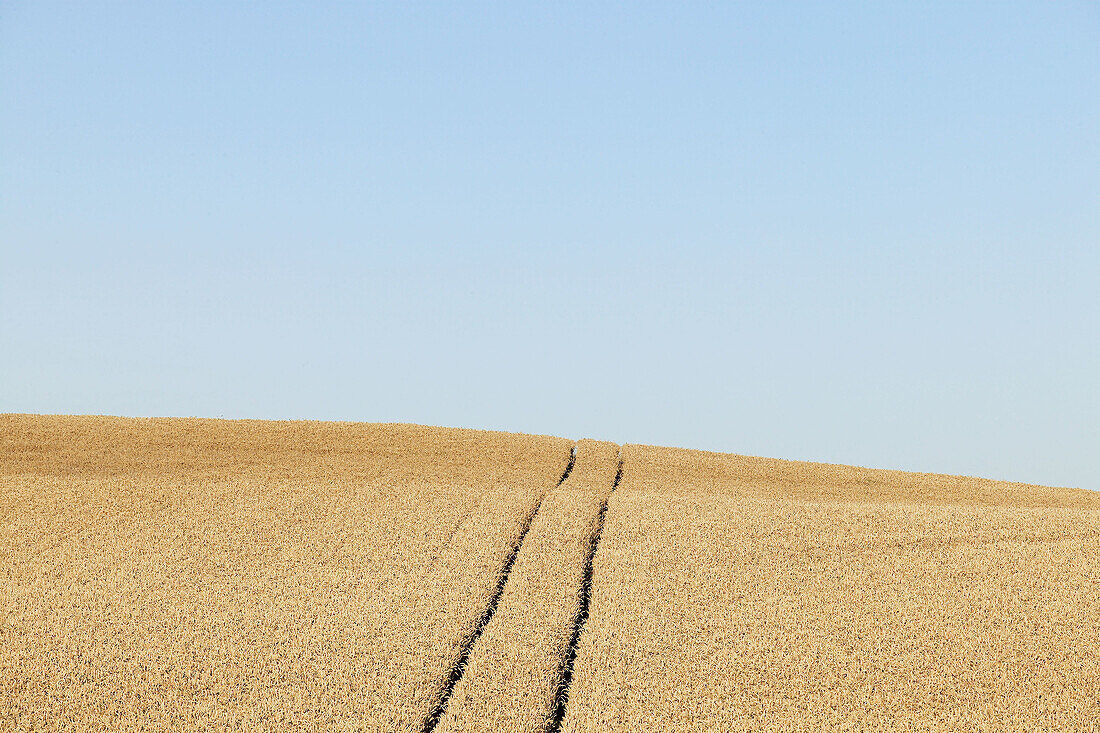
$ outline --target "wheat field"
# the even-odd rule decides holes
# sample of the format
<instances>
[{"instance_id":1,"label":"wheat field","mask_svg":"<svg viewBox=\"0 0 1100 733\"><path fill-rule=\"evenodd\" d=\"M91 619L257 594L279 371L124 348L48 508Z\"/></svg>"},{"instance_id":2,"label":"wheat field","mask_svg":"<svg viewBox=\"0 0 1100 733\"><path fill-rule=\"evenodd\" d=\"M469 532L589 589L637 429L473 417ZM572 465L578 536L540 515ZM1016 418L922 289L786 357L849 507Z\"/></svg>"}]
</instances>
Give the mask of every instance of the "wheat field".
<instances>
[{"instance_id":1,"label":"wheat field","mask_svg":"<svg viewBox=\"0 0 1100 733\"><path fill-rule=\"evenodd\" d=\"M778 731L783 730L1096 731L1100 720L1100 493L938 475L897 472L584 440L405 425L1 415L0 431L0 731L225 730L289 731Z\"/></svg>"}]
</instances>

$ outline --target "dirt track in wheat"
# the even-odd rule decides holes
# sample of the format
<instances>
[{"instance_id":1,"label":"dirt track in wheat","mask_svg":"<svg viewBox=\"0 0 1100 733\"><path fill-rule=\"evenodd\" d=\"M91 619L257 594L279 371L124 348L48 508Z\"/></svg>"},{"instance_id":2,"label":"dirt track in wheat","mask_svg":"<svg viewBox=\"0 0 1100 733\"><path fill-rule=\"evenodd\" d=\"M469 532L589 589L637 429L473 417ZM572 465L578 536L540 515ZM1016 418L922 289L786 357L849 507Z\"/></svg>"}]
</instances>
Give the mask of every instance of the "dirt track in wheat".
<instances>
[{"instance_id":1,"label":"dirt track in wheat","mask_svg":"<svg viewBox=\"0 0 1100 733\"><path fill-rule=\"evenodd\" d=\"M904 473L591 441L402 425L0 415L0 730L298 730L431 731L1100 730L1100 493L927 474Z\"/></svg>"}]
</instances>

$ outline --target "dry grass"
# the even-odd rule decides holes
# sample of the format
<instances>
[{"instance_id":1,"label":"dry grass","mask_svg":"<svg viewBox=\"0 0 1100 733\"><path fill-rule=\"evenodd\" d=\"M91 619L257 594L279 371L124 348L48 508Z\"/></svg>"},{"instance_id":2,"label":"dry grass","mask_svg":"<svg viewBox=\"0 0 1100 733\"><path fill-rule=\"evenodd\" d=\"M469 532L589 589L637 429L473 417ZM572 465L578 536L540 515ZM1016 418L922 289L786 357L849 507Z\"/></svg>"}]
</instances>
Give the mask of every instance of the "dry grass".
<instances>
[{"instance_id":1,"label":"dry grass","mask_svg":"<svg viewBox=\"0 0 1100 733\"><path fill-rule=\"evenodd\" d=\"M565 731L676 730L1097 730L1100 707L1100 494L967 479L625 446L623 480L611 500L596 560L591 616L582 635Z\"/></svg>"},{"instance_id":2,"label":"dry grass","mask_svg":"<svg viewBox=\"0 0 1100 733\"><path fill-rule=\"evenodd\" d=\"M636 446L622 448L622 480L611 494L617 463L615 445L582 440L572 474L558 487L573 444L563 439L398 425L12 416L0 416L0 730L339 730L426 731L445 702L435 732L556 730L555 706L568 692L563 731L796 730L1100 731L1100 493L925 474L904 473Z\"/></svg>"},{"instance_id":3,"label":"dry grass","mask_svg":"<svg viewBox=\"0 0 1100 733\"><path fill-rule=\"evenodd\" d=\"M578 443L576 464L568 480L545 497L510 574L498 609L474 648L437 732L471 731L533 733L547 729L555 714L558 693L581 602L582 582L600 513L611 492L618 466L618 445L585 440Z\"/></svg>"},{"instance_id":4,"label":"dry grass","mask_svg":"<svg viewBox=\"0 0 1100 733\"><path fill-rule=\"evenodd\" d=\"M0 713L2 730L236 729L241 730L418 730L440 694L464 640L476 623L526 520L566 467L572 443L560 439L402 426L2 416L0 422Z\"/></svg>"}]
</instances>

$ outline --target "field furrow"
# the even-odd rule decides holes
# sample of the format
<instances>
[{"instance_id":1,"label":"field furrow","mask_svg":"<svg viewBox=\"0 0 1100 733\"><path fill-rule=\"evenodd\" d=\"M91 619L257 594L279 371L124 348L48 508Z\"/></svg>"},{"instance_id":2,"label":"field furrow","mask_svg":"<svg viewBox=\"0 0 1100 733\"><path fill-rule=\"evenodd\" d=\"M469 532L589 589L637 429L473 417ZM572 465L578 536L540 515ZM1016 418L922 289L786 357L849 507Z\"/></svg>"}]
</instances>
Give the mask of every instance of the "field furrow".
<instances>
[{"instance_id":1,"label":"field furrow","mask_svg":"<svg viewBox=\"0 0 1100 733\"><path fill-rule=\"evenodd\" d=\"M458 655L454 660L450 673L436 695L435 705L420 728L427 733L435 729L449 702L451 697L465 670L470 655L485 629L492 620L507 586L512 568L523 546L525 540L546 498L545 494L533 512L529 514L519 537L499 575L495 588L476 626L466 634ZM577 450L574 446L569 462L558 483L558 487L568 480L576 461Z\"/></svg>"},{"instance_id":2,"label":"field furrow","mask_svg":"<svg viewBox=\"0 0 1100 733\"><path fill-rule=\"evenodd\" d=\"M592 550L599 517L612 489L618 463L618 445L584 439L578 444L576 466L568 479L545 497L516 561L497 611L474 648L436 731L444 732L469 731L546 731L553 721L572 639L583 601L585 569Z\"/></svg>"}]
</instances>

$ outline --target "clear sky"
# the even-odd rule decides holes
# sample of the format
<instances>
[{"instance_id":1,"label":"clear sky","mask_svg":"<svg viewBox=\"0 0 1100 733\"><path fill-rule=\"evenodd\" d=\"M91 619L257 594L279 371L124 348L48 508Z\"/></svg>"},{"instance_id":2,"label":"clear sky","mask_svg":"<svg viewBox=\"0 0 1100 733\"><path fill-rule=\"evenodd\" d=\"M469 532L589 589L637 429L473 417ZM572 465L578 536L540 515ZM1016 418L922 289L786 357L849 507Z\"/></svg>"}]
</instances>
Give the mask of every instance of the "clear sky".
<instances>
[{"instance_id":1,"label":"clear sky","mask_svg":"<svg viewBox=\"0 0 1100 733\"><path fill-rule=\"evenodd\" d=\"M13 0L0 8L0 412L90 413L396 421L501 429L1100 488L1100 6L1092 2L750 3L56 3Z\"/></svg>"}]
</instances>

